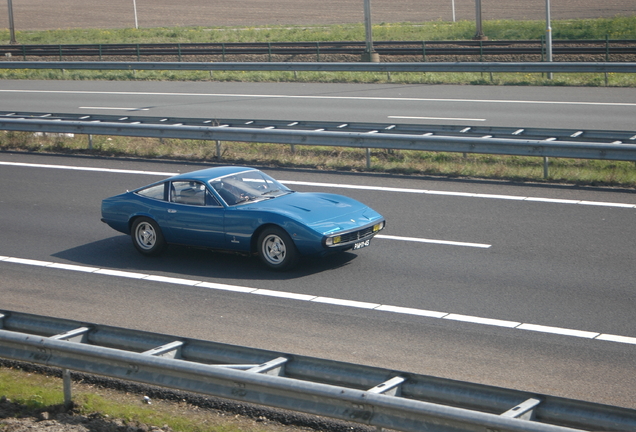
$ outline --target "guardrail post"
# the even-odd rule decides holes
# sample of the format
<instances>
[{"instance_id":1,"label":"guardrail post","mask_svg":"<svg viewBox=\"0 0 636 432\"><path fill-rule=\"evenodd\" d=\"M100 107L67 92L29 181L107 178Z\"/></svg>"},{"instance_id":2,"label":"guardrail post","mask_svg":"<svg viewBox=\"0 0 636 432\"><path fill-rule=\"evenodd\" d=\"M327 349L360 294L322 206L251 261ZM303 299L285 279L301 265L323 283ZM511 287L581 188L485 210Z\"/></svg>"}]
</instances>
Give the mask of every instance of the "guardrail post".
<instances>
[{"instance_id":1,"label":"guardrail post","mask_svg":"<svg viewBox=\"0 0 636 432\"><path fill-rule=\"evenodd\" d=\"M272 61L272 57L271 42L268 42L268 61L270 62Z\"/></svg>"},{"instance_id":2,"label":"guardrail post","mask_svg":"<svg viewBox=\"0 0 636 432\"><path fill-rule=\"evenodd\" d=\"M427 61L426 52L426 42L424 41L422 41L422 53L423 61L425 62Z\"/></svg>"},{"instance_id":3,"label":"guardrail post","mask_svg":"<svg viewBox=\"0 0 636 432\"><path fill-rule=\"evenodd\" d=\"M371 150L370 148L366 148L366 165L367 169L370 169L371 167Z\"/></svg>"},{"instance_id":4,"label":"guardrail post","mask_svg":"<svg viewBox=\"0 0 636 432\"><path fill-rule=\"evenodd\" d=\"M70 370L64 368L63 373L63 381L64 403L64 407L69 410L72 406L72 398L71 383L71 379Z\"/></svg>"},{"instance_id":5,"label":"guardrail post","mask_svg":"<svg viewBox=\"0 0 636 432\"><path fill-rule=\"evenodd\" d=\"M609 45L609 34L607 34L606 37L606 50L605 61L608 62L609 62L609 50L610 52ZM609 76L607 72L605 72L605 84L606 88L609 84L608 76L609 78Z\"/></svg>"},{"instance_id":6,"label":"guardrail post","mask_svg":"<svg viewBox=\"0 0 636 432\"><path fill-rule=\"evenodd\" d=\"M182 60L181 45L179 42L178 47L178 61L181 62Z\"/></svg>"},{"instance_id":7,"label":"guardrail post","mask_svg":"<svg viewBox=\"0 0 636 432\"><path fill-rule=\"evenodd\" d=\"M59 45L59 61L63 61L62 45Z\"/></svg>"},{"instance_id":8,"label":"guardrail post","mask_svg":"<svg viewBox=\"0 0 636 432\"><path fill-rule=\"evenodd\" d=\"M92 134L88 134L88 149L91 150L93 149L93 139Z\"/></svg>"},{"instance_id":9,"label":"guardrail post","mask_svg":"<svg viewBox=\"0 0 636 432\"><path fill-rule=\"evenodd\" d=\"M226 51L225 47L225 43L222 43L222 61L225 62L225 51Z\"/></svg>"},{"instance_id":10,"label":"guardrail post","mask_svg":"<svg viewBox=\"0 0 636 432\"><path fill-rule=\"evenodd\" d=\"M218 139L216 142L216 154L217 160L220 160L221 158L221 143Z\"/></svg>"},{"instance_id":11,"label":"guardrail post","mask_svg":"<svg viewBox=\"0 0 636 432\"><path fill-rule=\"evenodd\" d=\"M544 179L548 179L549 177L549 159L548 157L544 157L543 172L544 170Z\"/></svg>"},{"instance_id":12,"label":"guardrail post","mask_svg":"<svg viewBox=\"0 0 636 432\"><path fill-rule=\"evenodd\" d=\"M316 42L316 48L317 58L317 62L320 62L320 43L318 42Z\"/></svg>"}]
</instances>

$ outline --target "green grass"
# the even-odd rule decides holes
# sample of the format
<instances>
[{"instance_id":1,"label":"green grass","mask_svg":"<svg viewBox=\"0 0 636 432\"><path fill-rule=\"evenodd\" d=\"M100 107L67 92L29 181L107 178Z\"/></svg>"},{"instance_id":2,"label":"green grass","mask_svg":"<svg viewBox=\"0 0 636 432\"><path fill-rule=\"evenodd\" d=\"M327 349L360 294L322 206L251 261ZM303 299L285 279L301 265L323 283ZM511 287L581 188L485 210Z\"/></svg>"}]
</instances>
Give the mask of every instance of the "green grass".
<instances>
[{"instance_id":1,"label":"green grass","mask_svg":"<svg viewBox=\"0 0 636 432\"><path fill-rule=\"evenodd\" d=\"M235 142L221 142L221 157L217 159L216 144L211 141L98 136L93 136L93 149L88 151L88 140L86 136L71 138L52 136L37 137L32 134L19 132L8 132L0 135L0 151L21 151L39 153L56 153L90 155L113 157L159 158L175 160L218 162L260 166L295 167L313 169L364 172L392 173L399 175L427 175L463 178L484 178L505 180L560 183L603 186L636 187L636 165L631 162L550 158L549 178L543 178L543 158L470 154L424 152L403 150L399 151L375 150L371 151L371 167L366 167L366 151L362 149L333 147L296 146L294 152L288 145Z\"/></svg>"},{"instance_id":2,"label":"green grass","mask_svg":"<svg viewBox=\"0 0 636 432\"><path fill-rule=\"evenodd\" d=\"M365 40L364 26L360 24L309 27L305 26L275 26L267 28L194 27L125 29L80 29L37 31L16 31L16 38L19 44L80 44L143 43L234 42L289 42ZM381 23L373 26L373 36L375 40L462 40L471 39L475 32L475 24L471 21L448 22L442 21L419 23ZM571 20L551 20L553 39L636 39L636 15L625 17ZM484 33L492 40L513 40L540 39L545 33L545 21L486 20L482 25ZM9 44L10 36L8 29L0 30L0 43Z\"/></svg>"},{"instance_id":3,"label":"green grass","mask_svg":"<svg viewBox=\"0 0 636 432\"><path fill-rule=\"evenodd\" d=\"M140 423L165 429L167 425L171 430L179 432L280 432L292 429L275 423L258 422L247 417L229 415L212 410L200 409L185 402L171 402L155 400L149 405L143 402L143 395L120 392L92 385L72 383L73 408L72 414L102 419L103 422L111 423L107 430L116 430L119 425L127 425L138 431ZM0 367L0 398L6 398L20 407L16 417L37 417L38 413L45 412L54 413L63 411L64 400L62 378L25 372L19 369ZM0 416L0 430L4 430L2 418Z\"/></svg>"},{"instance_id":4,"label":"green grass","mask_svg":"<svg viewBox=\"0 0 636 432\"><path fill-rule=\"evenodd\" d=\"M550 80L543 74L502 73L498 74L456 73L386 73L310 72L295 73L281 72L212 72L148 71L71 71L22 69L18 70L0 70L0 79L134 80L289 82L432 84L590 86L636 87L636 74L554 74ZM365 40L363 24L310 27L275 26L270 28L184 27L174 28L124 29L82 29L39 31L16 31L16 38L20 44L177 43L200 42L281 42ZM470 21L450 22L435 21L422 23L380 23L373 27L374 40L471 40L476 26ZM553 39L636 39L636 15L631 17L602 18L593 20L565 20L552 22ZM494 20L483 22L484 33L492 40L510 39L514 40L539 39L545 34L545 23L541 21ZM8 30L1 30L0 41L7 43L10 37Z\"/></svg>"}]
</instances>

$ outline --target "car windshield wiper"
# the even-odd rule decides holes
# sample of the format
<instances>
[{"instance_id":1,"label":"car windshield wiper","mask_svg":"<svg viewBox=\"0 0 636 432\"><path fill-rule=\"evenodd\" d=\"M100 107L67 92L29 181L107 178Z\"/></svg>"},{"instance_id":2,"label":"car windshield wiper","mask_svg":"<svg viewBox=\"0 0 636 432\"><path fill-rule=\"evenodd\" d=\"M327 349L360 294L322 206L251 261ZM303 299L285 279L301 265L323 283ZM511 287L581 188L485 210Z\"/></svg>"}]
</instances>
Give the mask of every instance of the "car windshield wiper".
<instances>
[{"instance_id":1,"label":"car windshield wiper","mask_svg":"<svg viewBox=\"0 0 636 432\"><path fill-rule=\"evenodd\" d=\"M273 189L275 190L270 190L262 193L261 195L266 195L282 191L279 189Z\"/></svg>"}]
</instances>

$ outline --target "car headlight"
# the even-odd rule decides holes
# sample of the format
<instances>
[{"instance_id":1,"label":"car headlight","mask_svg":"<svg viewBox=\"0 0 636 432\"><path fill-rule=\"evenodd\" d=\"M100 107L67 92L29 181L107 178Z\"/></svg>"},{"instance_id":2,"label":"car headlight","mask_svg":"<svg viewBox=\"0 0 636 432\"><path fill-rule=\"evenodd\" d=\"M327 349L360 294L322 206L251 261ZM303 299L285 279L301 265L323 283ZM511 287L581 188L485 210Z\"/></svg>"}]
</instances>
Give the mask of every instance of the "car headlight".
<instances>
[{"instance_id":1,"label":"car headlight","mask_svg":"<svg viewBox=\"0 0 636 432\"><path fill-rule=\"evenodd\" d=\"M332 237L328 237L326 240L326 245L328 246L332 246L337 244L341 242L342 241L341 236L336 236Z\"/></svg>"},{"instance_id":2,"label":"car headlight","mask_svg":"<svg viewBox=\"0 0 636 432\"><path fill-rule=\"evenodd\" d=\"M376 224L373 227L373 232L377 232L383 229L385 224L384 220L383 222Z\"/></svg>"}]
</instances>

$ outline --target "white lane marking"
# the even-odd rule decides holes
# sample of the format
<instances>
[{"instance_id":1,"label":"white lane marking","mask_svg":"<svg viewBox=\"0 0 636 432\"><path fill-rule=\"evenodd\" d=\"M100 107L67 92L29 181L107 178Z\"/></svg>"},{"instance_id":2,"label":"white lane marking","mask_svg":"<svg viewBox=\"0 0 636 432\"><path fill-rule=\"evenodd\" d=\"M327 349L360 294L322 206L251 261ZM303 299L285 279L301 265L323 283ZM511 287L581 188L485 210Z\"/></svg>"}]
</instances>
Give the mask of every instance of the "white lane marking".
<instances>
[{"instance_id":1,"label":"white lane marking","mask_svg":"<svg viewBox=\"0 0 636 432\"><path fill-rule=\"evenodd\" d=\"M450 196L508 200L568 204L593 205L600 206L626 208L636 208L636 204L603 202L580 200L567 200L546 198L506 195L476 193L445 191L441 191L418 189L371 186L344 184L338 184L284 180L283 180L279 180L282 184L299 185L326 188L336 188L366 190L376 191L395 192L420 194Z\"/></svg>"},{"instance_id":2,"label":"white lane marking","mask_svg":"<svg viewBox=\"0 0 636 432\"><path fill-rule=\"evenodd\" d=\"M480 317L457 314L449 314L443 317L443 319L453 320L470 323L487 325L503 327L510 328L516 328L522 324L520 322L516 322L496 319L484 318Z\"/></svg>"},{"instance_id":3,"label":"white lane marking","mask_svg":"<svg viewBox=\"0 0 636 432\"><path fill-rule=\"evenodd\" d=\"M293 293L288 292L276 291L264 289L257 289L251 292L253 294L281 298L306 301L310 301L316 298L316 296Z\"/></svg>"},{"instance_id":4,"label":"white lane marking","mask_svg":"<svg viewBox=\"0 0 636 432\"><path fill-rule=\"evenodd\" d=\"M349 300L335 298L325 297L316 297L311 300L312 302L343 306L350 307L366 309L375 309L380 306L380 304L365 302Z\"/></svg>"},{"instance_id":5,"label":"white lane marking","mask_svg":"<svg viewBox=\"0 0 636 432\"><path fill-rule=\"evenodd\" d=\"M340 100L385 101L443 102L458 103L456 102L469 103L525 104L556 105L612 106L636 107L636 103L602 102L570 101L513 100L489 99L460 99L438 98L398 97L343 96L309 95L254 94L201 93L150 92L100 91L56 90L0 89L0 93L36 93L51 94L96 95L141 96L211 97L236 98L293 99Z\"/></svg>"},{"instance_id":6,"label":"white lane marking","mask_svg":"<svg viewBox=\"0 0 636 432\"><path fill-rule=\"evenodd\" d=\"M316 187L379 191L450 196L496 199L537 202L564 204L572 204L591 205L624 208L636 208L636 204L624 203L616 203L592 201L559 199L535 197L490 194L431 190L404 188L359 185L296 181L288 180L279 180L281 183L293 185L300 185ZM180 174L173 172L161 172L117 169L86 167L58 165L38 164L10 162L0 161L0 165L42 168L74 170L81 171L105 172L162 176L168 177Z\"/></svg>"},{"instance_id":7,"label":"white lane marking","mask_svg":"<svg viewBox=\"0 0 636 432\"><path fill-rule=\"evenodd\" d=\"M483 122L487 119L465 118L455 118L433 117L429 117L407 116L387 116L388 118L397 119L405 119L428 120L435 120L458 121L466 121Z\"/></svg>"},{"instance_id":8,"label":"white lane marking","mask_svg":"<svg viewBox=\"0 0 636 432\"><path fill-rule=\"evenodd\" d=\"M442 318L448 314L444 312L441 312L426 310L394 306L384 305L380 305L376 310L396 313L413 315L429 317L434 318Z\"/></svg>"},{"instance_id":9,"label":"white lane marking","mask_svg":"<svg viewBox=\"0 0 636 432\"><path fill-rule=\"evenodd\" d=\"M384 312L403 314L463 322L471 324L495 326L512 329L526 330L548 334L584 338L626 344L636 345L636 337L624 336L556 327L489 318L403 307L351 300L254 288L208 282L117 270L88 267L6 256L0 256L0 262L5 262L13 264L36 266L60 270L86 272L107 276L143 280L160 283L186 285L194 287L282 298L291 300L325 304Z\"/></svg>"},{"instance_id":10,"label":"white lane marking","mask_svg":"<svg viewBox=\"0 0 636 432\"><path fill-rule=\"evenodd\" d=\"M133 174L165 176L167 177L176 175L180 173L168 172L159 172L135 170L112 169L106 168L83 167L77 166L51 165L47 164L43 164L21 163L0 161L0 165L38 168L55 169L68 170L83 171L102 172L114 173Z\"/></svg>"},{"instance_id":11,"label":"white lane marking","mask_svg":"<svg viewBox=\"0 0 636 432\"><path fill-rule=\"evenodd\" d=\"M602 340L623 343L632 344L636 345L636 338L632 337L628 337L616 335L606 334L601 334L595 339Z\"/></svg>"},{"instance_id":12,"label":"white lane marking","mask_svg":"<svg viewBox=\"0 0 636 432\"><path fill-rule=\"evenodd\" d=\"M410 237L406 237L386 235L381 235L379 234L374 237L379 238L393 240L415 242L435 244L446 245L459 246L479 248L489 248L493 246L488 244L471 243L451 241L437 240L418 238Z\"/></svg>"},{"instance_id":13,"label":"white lane marking","mask_svg":"<svg viewBox=\"0 0 636 432\"><path fill-rule=\"evenodd\" d=\"M598 337L600 333L563 328L531 324L522 324L516 328L518 329L539 332L570 336L586 338L591 339Z\"/></svg>"},{"instance_id":14,"label":"white lane marking","mask_svg":"<svg viewBox=\"0 0 636 432\"><path fill-rule=\"evenodd\" d=\"M88 107L77 107L80 109L101 110L109 110L128 111L149 111L149 108L145 108L125 107L90 107L86 106Z\"/></svg>"}]
</instances>

